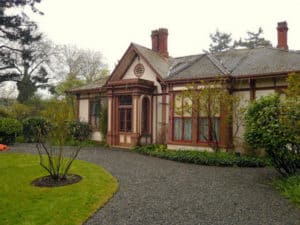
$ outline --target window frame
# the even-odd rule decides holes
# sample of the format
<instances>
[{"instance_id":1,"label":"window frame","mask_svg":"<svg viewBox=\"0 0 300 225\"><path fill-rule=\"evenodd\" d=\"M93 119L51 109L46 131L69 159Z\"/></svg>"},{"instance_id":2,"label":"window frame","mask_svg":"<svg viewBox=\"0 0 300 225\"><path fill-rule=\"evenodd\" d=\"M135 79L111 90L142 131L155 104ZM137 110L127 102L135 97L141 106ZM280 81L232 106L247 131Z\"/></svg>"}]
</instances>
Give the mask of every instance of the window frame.
<instances>
[{"instance_id":1,"label":"window frame","mask_svg":"<svg viewBox=\"0 0 300 225\"><path fill-rule=\"evenodd\" d=\"M101 99L90 99L89 102L89 117L88 122L91 126L93 130L99 130L100 128L100 118L102 103ZM95 103L99 104L99 111L95 113L93 111L93 104L95 104ZM96 109L95 111L97 111Z\"/></svg>"},{"instance_id":2,"label":"window frame","mask_svg":"<svg viewBox=\"0 0 300 225\"><path fill-rule=\"evenodd\" d=\"M185 115L183 108L184 108L184 103L185 99L184 96L180 96L180 93L176 93L178 94L174 94L174 98L173 100L174 104L173 109L173 115L172 122L173 126L172 135L172 141L177 142L192 143L193 139L193 121L192 112L189 116ZM175 130L176 132L175 125L175 121L176 119L180 119L181 120L180 124L181 122L180 129L181 127L180 139L175 139ZM182 109L180 114L176 113L175 111L176 103L176 99L179 95L181 99L181 103L180 104ZM187 118L189 120L191 124L190 127L190 137L189 139L185 139L186 130L185 128Z\"/></svg>"},{"instance_id":3,"label":"window frame","mask_svg":"<svg viewBox=\"0 0 300 225\"><path fill-rule=\"evenodd\" d=\"M132 117L133 117L132 112L132 96L128 95L124 96L119 96L118 101L118 116L119 120L118 122L119 128L119 132L127 133L131 133L133 128L132 125L133 122ZM130 102L123 101L125 102L120 101L125 97L129 97L131 98L130 101L131 104L128 103ZM123 113L124 111L124 121L121 121L121 113ZM130 121L128 121L128 115L130 112ZM128 128L128 124L130 123L130 128ZM124 126L124 130L123 128Z\"/></svg>"},{"instance_id":4,"label":"window frame","mask_svg":"<svg viewBox=\"0 0 300 225\"><path fill-rule=\"evenodd\" d=\"M212 140L211 133L211 126L212 128L211 122L208 116L198 116L197 121L197 142L200 143L213 143L216 141ZM201 132L200 126L201 122L201 119L207 119L208 127L207 132L208 140L201 140L200 135L201 135L200 130ZM218 120L218 143L220 143L221 135L221 118L220 116L216 116L211 118L214 120Z\"/></svg>"}]
</instances>

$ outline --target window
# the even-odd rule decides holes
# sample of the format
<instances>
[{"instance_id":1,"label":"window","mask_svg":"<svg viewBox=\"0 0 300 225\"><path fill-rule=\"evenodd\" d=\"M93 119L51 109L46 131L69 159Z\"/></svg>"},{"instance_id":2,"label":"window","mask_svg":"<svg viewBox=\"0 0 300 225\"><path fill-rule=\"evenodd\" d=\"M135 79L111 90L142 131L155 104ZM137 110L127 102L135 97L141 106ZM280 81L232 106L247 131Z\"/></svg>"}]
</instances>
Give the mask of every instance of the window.
<instances>
[{"instance_id":1,"label":"window","mask_svg":"<svg viewBox=\"0 0 300 225\"><path fill-rule=\"evenodd\" d=\"M132 130L132 97L130 96L120 96L119 99L119 130L122 132L131 132Z\"/></svg>"},{"instance_id":2,"label":"window","mask_svg":"<svg viewBox=\"0 0 300 225\"><path fill-rule=\"evenodd\" d=\"M216 117L211 118L211 120L210 121L208 117L199 117L198 124L198 140L201 142L213 142L218 141L219 143L220 137L220 118Z\"/></svg>"},{"instance_id":3,"label":"window","mask_svg":"<svg viewBox=\"0 0 300 225\"><path fill-rule=\"evenodd\" d=\"M206 104L202 104L202 109L200 108L198 120L198 141L201 142L214 142L218 141L219 143L220 135L220 113L216 111L216 110L220 111L218 107L211 107L211 105L207 105L208 103ZM207 113L209 112L215 112L213 113Z\"/></svg>"},{"instance_id":4,"label":"window","mask_svg":"<svg viewBox=\"0 0 300 225\"><path fill-rule=\"evenodd\" d=\"M174 113L173 122L173 140L178 141L191 141L192 139L192 117L191 108L192 102L190 99L182 97L182 96L178 94L179 95L175 95Z\"/></svg>"},{"instance_id":5,"label":"window","mask_svg":"<svg viewBox=\"0 0 300 225\"><path fill-rule=\"evenodd\" d=\"M101 108L101 101L99 100L94 100L89 102L90 109L89 110L89 122L94 129L99 129L100 114Z\"/></svg>"},{"instance_id":6,"label":"window","mask_svg":"<svg viewBox=\"0 0 300 225\"><path fill-rule=\"evenodd\" d=\"M205 104L202 106L199 104L203 109L200 108L197 122L197 118L193 119L192 116L192 99L185 97L180 94L176 94L174 97L174 104L173 123L172 140L180 142L193 142L191 141L204 143L211 142L220 142L220 126L221 122L220 115L220 111L219 107L215 107L213 115L209 116L207 111L212 112L208 110L204 110ZM193 129L199 135L193 141Z\"/></svg>"}]
</instances>

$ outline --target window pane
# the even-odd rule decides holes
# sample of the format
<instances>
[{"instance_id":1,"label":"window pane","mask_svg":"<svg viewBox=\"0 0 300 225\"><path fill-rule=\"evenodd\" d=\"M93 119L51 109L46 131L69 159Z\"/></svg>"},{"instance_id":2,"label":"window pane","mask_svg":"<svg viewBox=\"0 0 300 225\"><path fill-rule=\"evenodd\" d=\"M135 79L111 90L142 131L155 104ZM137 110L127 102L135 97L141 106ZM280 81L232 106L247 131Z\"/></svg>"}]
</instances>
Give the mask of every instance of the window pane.
<instances>
[{"instance_id":1,"label":"window pane","mask_svg":"<svg viewBox=\"0 0 300 225\"><path fill-rule=\"evenodd\" d=\"M120 120L120 131L125 131L125 109L120 109L120 118L119 116Z\"/></svg>"},{"instance_id":2,"label":"window pane","mask_svg":"<svg viewBox=\"0 0 300 225\"><path fill-rule=\"evenodd\" d=\"M199 121L199 141L205 142L208 141L209 137L208 132L209 134L208 123L208 118L200 118Z\"/></svg>"},{"instance_id":3,"label":"window pane","mask_svg":"<svg viewBox=\"0 0 300 225\"><path fill-rule=\"evenodd\" d=\"M214 137L214 135L212 135L212 140L215 141L216 141L217 138L217 141L221 140L220 139L220 119L218 118L214 118L213 120L214 132L216 133ZM216 135L216 138L215 137Z\"/></svg>"},{"instance_id":4,"label":"window pane","mask_svg":"<svg viewBox=\"0 0 300 225\"><path fill-rule=\"evenodd\" d=\"M191 139L192 141L192 119L190 118L185 118L184 121L184 140L190 141Z\"/></svg>"},{"instance_id":5,"label":"window pane","mask_svg":"<svg viewBox=\"0 0 300 225\"><path fill-rule=\"evenodd\" d=\"M99 100L93 100L95 101L90 101L90 107L89 111L90 117L90 123L93 128L99 128L99 122L101 107L101 101Z\"/></svg>"},{"instance_id":6,"label":"window pane","mask_svg":"<svg viewBox=\"0 0 300 225\"><path fill-rule=\"evenodd\" d=\"M142 104L142 133L148 133L150 129L149 128L150 121L149 114L149 100L146 98L144 98Z\"/></svg>"},{"instance_id":7,"label":"window pane","mask_svg":"<svg viewBox=\"0 0 300 225\"><path fill-rule=\"evenodd\" d=\"M175 99L174 110L174 114L178 116L181 116L182 114L182 96L178 94L176 96L175 94Z\"/></svg>"},{"instance_id":8,"label":"window pane","mask_svg":"<svg viewBox=\"0 0 300 225\"><path fill-rule=\"evenodd\" d=\"M119 105L132 105L132 97L130 96L120 96L119 99Z\"/></svg>"},{"instance_id":9,"label":"window pane","mask_svg":"<svg viewBox=\"0 0 300 225\"><path fill-rule=\"evenodd\" d=\"M174 140L181 140L182 136L182 119L180 118L174 118L174 128L173 126L174 132Z\"/></svg>"},{"instance_id":10,"label":"window pane","mask_svg":"<svg viewBox=\"0 0 300 225\"><path fill-rule=\"evenodd\" d=\"M131 116L131 109L126 109L127 113L126 114L126 130L127 132L131 132L131 123L132 125Z\"/></svg>"},{"instance_id":11,"label":"window pane","mask_svg":"<svg viewBox=\"0 0 300 225\"><path fill-rule=\"evenodd\" d=\"M192 100L189 98L184 98L183 107L183 115L187 117L191 116L192 114Z\"/></svg>"}]
</instances>

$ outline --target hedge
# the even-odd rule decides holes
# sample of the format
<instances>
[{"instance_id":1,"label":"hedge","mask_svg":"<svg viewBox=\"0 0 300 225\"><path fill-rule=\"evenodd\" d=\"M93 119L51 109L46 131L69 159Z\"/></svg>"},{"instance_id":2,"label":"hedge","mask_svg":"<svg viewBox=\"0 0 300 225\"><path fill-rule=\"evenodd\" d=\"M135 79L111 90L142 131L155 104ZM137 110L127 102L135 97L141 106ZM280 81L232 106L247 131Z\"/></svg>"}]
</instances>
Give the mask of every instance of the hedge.
<instances>
[{"instance_id":1,"label":"hedge","mask_svg":"<svg viewBox=\"0 0 300 225\"><path fill-rule=\"evenodd\" d=\"M132 149L135 152L160 158L167 159L180 162L191 163L195 164L212 166L233 167L235 166L240 167L264 167L269 165L269 161L267 159L244 155L240 156L233 153L221 152L216 153L204 151L204 152L197 151L177 150L169 150L163 145L148 145L144 146L138 146Z\"/></svg>"}]
</instances>

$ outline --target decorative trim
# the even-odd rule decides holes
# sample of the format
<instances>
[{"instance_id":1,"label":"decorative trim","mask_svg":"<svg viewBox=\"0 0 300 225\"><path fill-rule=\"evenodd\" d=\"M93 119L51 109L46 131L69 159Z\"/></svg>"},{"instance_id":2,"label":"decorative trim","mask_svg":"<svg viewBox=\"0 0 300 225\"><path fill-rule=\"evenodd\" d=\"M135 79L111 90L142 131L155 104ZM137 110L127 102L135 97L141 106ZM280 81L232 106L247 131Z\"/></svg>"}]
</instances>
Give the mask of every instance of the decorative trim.
<instances>
[{"instance_id":1,"label":"decorative trim","mask_svg":"<svg viewBox=\"0 0 300 225\"><path fill-rule=\"evenodd\" d=\"M142 77L143 73L144 75L145 69L145 68L143 64L142 63L138 63L134 68L134 72L135 76L139 78Z\"/></svg>"}]
</instances>

